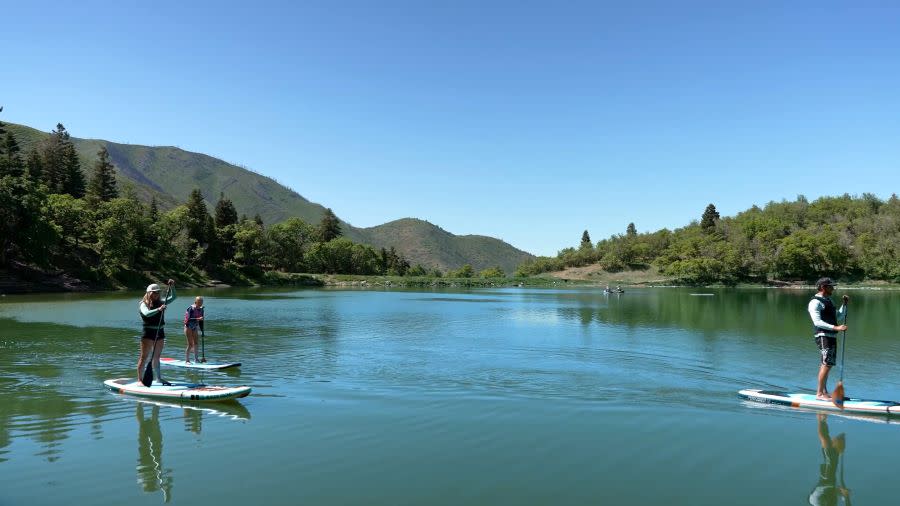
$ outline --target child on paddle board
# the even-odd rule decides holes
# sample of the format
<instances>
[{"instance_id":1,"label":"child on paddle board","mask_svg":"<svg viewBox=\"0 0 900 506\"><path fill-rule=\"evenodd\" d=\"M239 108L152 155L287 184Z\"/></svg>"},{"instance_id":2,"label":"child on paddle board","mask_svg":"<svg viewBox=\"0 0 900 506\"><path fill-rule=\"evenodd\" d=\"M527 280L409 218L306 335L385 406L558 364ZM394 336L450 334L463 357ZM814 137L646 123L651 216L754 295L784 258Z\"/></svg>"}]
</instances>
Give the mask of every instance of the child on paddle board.
<instances>
[{"instance_id":1,"label":"child on paddle board","mask_svg":"<svg viewBox=\"0 0 900 506\"><path fill-rule=\"evenodd\" d=\"M836 284L830 277L825 277L818 280L816 284L817 293L810 301L807 308L813 324L814 337L821 356L820 366L817 379L817 398L823 400L832 400L827 388L827 381L830 370L836 363L837 337L838 332L848 330L845 324L838 325L838 321L844 321L846 317L846 309L850 299L847 295L843 295L843 305L837 310L831 299Z\"/></svg>"},{"instance_id":2,"label":"child on paddle board","mask_svg":"<svg viewBox=\"0 0 900 506\"><path fill-rule=\"evenodd\" d=\"M192 305L187 308L184 318L184 332L187 342L185 353L185 362L190 364L190 355L192 350L196 362L206 362L205 358L201 360L198 356L197 344L198 332L202 325L204 316L203 298L198 295Z\"/></svg>"},{"instance_id":3,"label":"child on paddle board","mask_svg":"<svg viewBox=\"0 0 900 506\"><path fill-rule=\"evenodd\" d=\"M143 322L143 330L141 339L139 360L137 366L138 380L141 380L145 364L151 359L150 355L153 350L152 361L157 380L164 385L170 385L170 383L162 379L160 368L160 357L164 346L165 334L164 325L165 327L164 313L167 305L176 299L174 280L170 279L166 283L169 287L167 299L161 301L160 286L155 283L148 286L139 306L139 312Z\"/></svg>"}]
</instances>

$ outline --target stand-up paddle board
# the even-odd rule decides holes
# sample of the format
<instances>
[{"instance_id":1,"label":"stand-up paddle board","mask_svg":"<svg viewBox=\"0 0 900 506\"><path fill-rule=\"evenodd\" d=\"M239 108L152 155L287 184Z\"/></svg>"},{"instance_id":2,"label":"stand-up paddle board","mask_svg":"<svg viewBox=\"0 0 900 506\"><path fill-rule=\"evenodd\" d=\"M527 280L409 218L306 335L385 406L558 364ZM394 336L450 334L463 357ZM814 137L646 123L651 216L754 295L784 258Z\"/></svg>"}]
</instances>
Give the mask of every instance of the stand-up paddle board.
<instances>
[{"instance_id":1,"label":"stand-up paddle board","mask_svg":"<svg viewBox=\"0 0 900 506\"><path fill-rule=\"evenodd\" d=\"M162 399L178 399L196 401L219 401L244 397L250 394L252 388L247 386L234 387L212 386L193 383L173 382L168 387L155 381L148 387L132 378L118 378L104 381L104 385L113 392L140 397Z\"/></svg>"},{"instance_id":2,"label":"stand-up paddle board","mask_svg":"<svg viewBox=\"0 0 900 506\"><path fill-rule=\"evenodd\" d=\"M790 393L782 391L751 389L745 389L738 392L740 396L748 400L757 402L782 405L798 408L821 409L854 413L862 413L888 415L900 415L900 403L893 401L870 400L845 397L843 405L843 410L835 405L832 401L818 400L814 394L804 393Z\"/></svg>"},{"instance_id":3,"label":"stand-up paddle board","mask_svg":"<svg viewBox=\"0 0 900 506\"><path fill-rule=\"evenodd\" d=\"M161 365L166 365L193 369L212 370L220 370L240 366L241 362L233 363L220 363L198 362L186 362L182 360L164 357L160 359Z\"/></svg>"}]
</instances>

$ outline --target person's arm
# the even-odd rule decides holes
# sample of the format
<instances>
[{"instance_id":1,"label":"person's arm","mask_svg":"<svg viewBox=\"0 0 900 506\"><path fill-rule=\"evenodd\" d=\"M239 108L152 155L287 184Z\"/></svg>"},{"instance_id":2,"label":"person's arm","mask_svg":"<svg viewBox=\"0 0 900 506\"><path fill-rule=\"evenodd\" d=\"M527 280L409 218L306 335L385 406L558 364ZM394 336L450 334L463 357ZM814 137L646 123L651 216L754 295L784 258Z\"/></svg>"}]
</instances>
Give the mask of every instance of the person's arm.
<instances>
[{"instance_id":1,"label":"person's arm","mask_svg":"<svg viewBox=\"0 0 900 506\"><path fill-rule=\"evenodd\" d=\"M168 295L164 301L162 302L167 305L169 304L177 298L175 288L173 283L169 288Z\"/></svg>"},{"instance_id":2,"label":"person's arm","mask_svg":"<svg viewBox=\"0 0 900 506\"><path fill-rule=\"evenodd\" d=\"M824 307L824 304L814 298L808 305L808 310L814 326L819 329L834 331L835 327L821 319L821 311Z\"/></svg>"},{"instance_id":3,"label":"person's arm","mask_svg":"<svg viewBox=\"0 0 900 506\"><path fill-rule=\"evenodd\" d=\"M152 316L156 314L160 311L160 308L152 309L151 309L147 306L145 302L142 301L140 304L140 310L141 314L147 317Z\"/></svg>"}]
</instances>

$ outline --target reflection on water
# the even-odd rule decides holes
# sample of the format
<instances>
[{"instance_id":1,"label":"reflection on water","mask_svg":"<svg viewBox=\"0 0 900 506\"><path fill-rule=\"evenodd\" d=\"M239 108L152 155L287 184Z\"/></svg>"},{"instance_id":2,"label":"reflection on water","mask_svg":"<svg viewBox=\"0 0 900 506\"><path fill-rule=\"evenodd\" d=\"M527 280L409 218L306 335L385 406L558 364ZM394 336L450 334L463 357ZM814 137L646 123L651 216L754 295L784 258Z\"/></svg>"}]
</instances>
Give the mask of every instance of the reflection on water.
<instances>
[{"instance_id":1,"label":"reflection on water","mask_svg":"<svg viewBox=\"0 0 900 506\"><path fill-rule=\"evenodd\" d=\"M161 491L166 504L171 500L174 481L174 470L163 465L163 437L159 419L160 409L182 409L186 430L200 436L202 429L203 414L247 422L250 418L250 413L244 406L237 402L220 403L201 406L192 404L140 399L133 399L136 404L135 416L138 422L138 446L137 481L144 492L151 493ZM149 418L145 413L150 410Z\"/></svg>"},{"instance_id":2,"label":"reflection on water","mask_svg":"<svg viewBox=\"0 0 900 506\"><path fill-rule=\"evenodd\" d=\"M846 447L845 436L844 432L833 438L830 436L826 413L817 413L817 432L822 451L823 461L820 465L818 482L809 496L809 503L814 506L828 506L842 504L850 505L850 490L846 488L844 481L843 464L842 457ZM840 468L840 476L838 480L838 468Z\"/></svg>"},{"instance_id":3,"label":"reflection on water","mask_svg":"<svg viewBox=\"0 0 900 506\"><path fill-rule=\"evenodd\" d=\"M145 418L144 403L137 403L136 410L136 416L138 423L138 444L137 481L144 491L150 493L162 491L164 502L169 503L174 480L172 468L164 468L162 460L163 454L163 442L162 433L159 422L159 413L160 407L155 405L150 408L151 414L150 418Z\"/></svg>"}]
</instances>

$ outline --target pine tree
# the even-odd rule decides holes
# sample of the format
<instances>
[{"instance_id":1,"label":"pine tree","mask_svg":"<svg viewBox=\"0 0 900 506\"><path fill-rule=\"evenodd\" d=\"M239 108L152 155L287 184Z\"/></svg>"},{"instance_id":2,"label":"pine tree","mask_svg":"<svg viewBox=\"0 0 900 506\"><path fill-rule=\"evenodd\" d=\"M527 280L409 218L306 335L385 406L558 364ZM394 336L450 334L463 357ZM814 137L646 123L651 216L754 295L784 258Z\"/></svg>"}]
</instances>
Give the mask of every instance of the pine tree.
<instances>
[{"instance_id":1,"label":"pine tree","mask_svg":"<svg viewBox=\"0 0 900 506\"><path fill-rule=\"evenodd\" d=\"M210 227L211 219L201 192L199 189L194 189L189 196L187 204L187 218L186 229L188 237L192 239L202 246L208 244L210 239Z\"/></svg>"},{"instance_id":2,"label":"pine tree","mask_svg":"<svg viewBox=\"0 0 900 506\"><path fill-rule=\"evenodd\" d=\"M48 140L44 142L41 150L42 174L43 180L51 193L64 193L64 184L66 177L66 146L69 141L69 135L64 126L60 122L54 131L52 131Z\"/></svg>"},{"instance_id":3,"label":"pine tree","mask_svg":"<svg viewBox=\"0 0 900 506\"><path fill-rule=\"evenodd\" d=\"M593 246L592 245L592 243L588 230L584 230L581 240L581 248Z\"/></svg>"},{"instance_id":4,"label":"pine tree","mask_svg":"<svg viewBox=\"0 0 900 506\"><path fill-rule=\"evenodd\" d=\"M118 192L114 167L109 159L109 153L105 146L98 151L98 159L94 166L94 171L88 187L88 195L92 198L101 201L109 201L118 197Z\"/></svg>"},{"instance_id":5,"label":"pine tree","mask_svg":"<svg viewBox=\"0 0 900 506\"><path fill-rule=\"evenodd\" d=\"M709 231L715 228L716 222L719 220L720 216L715 207L711 202L706 208L702 216L700 224L701 229L705 231Z\"/></svg>"},{"instance_id":6,"label":"pine tree","mask_svg":"<svg viewBox=\"0 0 900 506\"><path fill-rule=\"evenodd\" d=\"M5 137L0 145L0 176L9 175L16 177L21 177L24 173L24 164L20 155L20 149L12 133L7 131Z\"/></svg>"},{"instance_id":7,"label":"pine tree","mask_svg":"<svg viewBox=\"0 0 900 506\"><path fill-rule=\"evenodd\" d=\"M64 179L62 183L62 192L71 195L76 198L81 198L85 196L86 192L86 183L79 159L73 143L69 140L64 149Z\"/></svg>"},{"instance_id":8,"label":"pine tree","mask_svg":"<svg viewBox=\"0 0 900 506\"><path fill-rule=\"evenodd\" d=\"M160 218L158 204L155 194L151 199L149 211L149 214L151 222L154 223Z\"/></svg>"},{"instance_id":9,"label":"pine tree","mask_svg":"<svg viewBox=\"0 0 900 506\"><path fill-rule=\"evenodd\" d=\"M43 181L43 161L41 156L37 149L33 148L28 152L26 157L25 166L28 178L31 182L36 183Z\"/></svg>"},{"instance_id":10,"label":"pine tree","mask_svg":"<svg viewBox=\"0 0 900 506\"><path fill-rule=\"evenodd\" d=\"M626 236L629 237L636 237L637 233L636 228L633 222L631 222L627 227L626 232Z\"/></svg>"},{"instance_id":11,"label":"pine tree","mask_svg":"<svg viewBox=\"0 0 900 506\"><path fill-rule=\"evenodd\" d=\"M215 212L215 224L217 228L222 228L227 226L236 224L238 221L237 213L232 201L229 199L225 198L224 193L220 193L220 198L216 205Z\"/></svg>"},{"instance_id":12,"label":"pine tree","mask_svg":"<svg viewBox=\"0 0 900 506\"><path fill-rule=\"evenodd\" d=\"M331 209L327 208L319 226L320 242L327 242L339 237L342 235L340 224L338 219Z\"/></svg>"}]
</instances>

